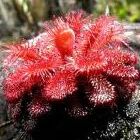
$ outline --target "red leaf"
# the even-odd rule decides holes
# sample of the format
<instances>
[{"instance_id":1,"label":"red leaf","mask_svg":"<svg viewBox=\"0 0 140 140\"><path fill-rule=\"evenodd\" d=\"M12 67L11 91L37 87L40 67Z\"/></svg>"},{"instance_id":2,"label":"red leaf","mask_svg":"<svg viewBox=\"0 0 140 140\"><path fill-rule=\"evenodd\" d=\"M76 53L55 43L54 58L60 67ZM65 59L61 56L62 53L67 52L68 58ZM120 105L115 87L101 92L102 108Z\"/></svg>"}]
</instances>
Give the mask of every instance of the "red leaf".
<instances>
[{"instance_id":1,"label":"red leaf","mask_svg":"<svg viewBox=\"0 0 140 140\"><path fill-rule=\"evenodd\" d=\"M73 47L75 40L75 34L73 30L69 27L67 23L64 22L62 18L59 18L55 20L50 24L53 26L49 26L51 25L46 23L44 26L48 33L49 33L50 43L51 44L53 45L58 49L62 56L63 58L66 55L72 55L73 51Z\"/></svg>"},{"instance_id":2,"label":"red leaf","mask_svg":"<svg viewBox=\"0 0 140 140\"><path fill-rule=\"evenodd\" d=\"M89 88L87 92L86 91L89 100L91 104L93 104L95 106L100 106L104 105L105 107L105 105L110 106L114 105L115 101L115 91L114 86L110 85L112 84L104 78L102 77L94 77L90 79L91 81L91 86L89 86Z\"/></svg>"},{"instance_id":3,"label":"red leaf","mask_svg":"<svg viewBox=\"0 0 140 140\"><path fill-rule=\"evenodd\" d=\"M138 69L137 71L134 67L130 66L118 65L112 65L110 66L109 66L106 72L108 75L114 77L112 76L125 79L131 78L134 79L138 79L139 75Z\"/></svg>"},{"instance_id":4,"label":"red leaf","mask_svg":"<svg viewBox=\"0 0 140 140\"><path fill-rule=\"evenodd\" d=\"M34 48L28 46L28 44L24 44L22 43L20 44L15 44L7 46L8 48L7 52L9 53L8 57L5 60L6 63L5 64L6 66L10 66L16 61L20 59L24 61L26 61L26 63L32 61L30 62L35 62L37 60L41 59L41 55L40 57L38 50Z\"/></svg>"},{"instance_id":5,"label":"red leaf","mask_svg":"<svg viewBox=\"0 0 140 140\"><path fill-rule=\"evenodd\" d=\"M83 30L83 29L85 25L85 24L89 23L89 22L91 18L92 17L87 17L85 12L81 10L79 11L73 11L69 13L65 16L66 21L69 25L71 29L72 28L76 34L76 35L80 34L81 30Z\"/></svg>"},{"instance_id":6,"label":"red leaf","mask_svg":"<svg viewBox=\"0 0 140 140\"><path fill-rule=\"evenodd\" d=\"M136 54L125 50L115 48L111 47L113 48L106 48L105 47L104 52L106 56L107 61L108 59L108 64L115 65L122 64L122 65L124 64L129 65L133 65L137 64L138 60L138 58Z\"/></svg>"},{"instance_id":7,"label":"red leaf","mask_svg":"<svg viewBox=\"0 0 140 140\"><path fill-rule=\"evenodd\" d=\"M82 55L78 53L75 56L75 69L79 71L80 72L86 72L96 74L100 74L104 71L102 70L105 69L107 65L107 62L105 58L105 54L100 52L101 51L95 50L94 52L92 51L93 52L88 52L87 55Z\"/></svg>"},{"instance_id":8,"label":"red leaf","mask_svg":"<svg viewBox=\"0 0 140 140\"><path fill-rule=\"evenodd\" d=\"M38 117L44 114L45 114L50 111L51 107L50 109L50 105L43 101L41 98L37 97L30 103L32 104L29 104L28 109L30 115L34 118Z\"/></svg>"},{"instance_id":9,"label":"red leaf","mask_svg":"<svg viewBox=\"0 0 140 140\"><path fill-rule=\"evenodd\" d=\"M73 94L76 90L77 89L76 86L76 82L74 73L71 71L64 70L64 71L57 72L54 76L47 81L45 86L42 92L43 93L43 97L44 97L48 100L60 100L64 98L68 95L69 95Z\"/></svg>"}]
</instances>

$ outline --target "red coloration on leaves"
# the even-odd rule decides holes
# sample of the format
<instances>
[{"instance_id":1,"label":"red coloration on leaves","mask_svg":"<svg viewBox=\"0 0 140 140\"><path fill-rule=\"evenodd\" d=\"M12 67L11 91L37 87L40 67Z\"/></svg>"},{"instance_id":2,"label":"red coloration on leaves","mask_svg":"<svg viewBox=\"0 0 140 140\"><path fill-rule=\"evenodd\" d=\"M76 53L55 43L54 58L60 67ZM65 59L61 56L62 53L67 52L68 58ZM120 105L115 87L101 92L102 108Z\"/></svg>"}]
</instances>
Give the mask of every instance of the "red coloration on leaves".
<instances>
[{"instance_id":1,"label":"red coloration on leaves","mask_svg":"<svg viewBox=\"0 0 140 140\"><path fill-rule=\"evenodd\" d=\"M84 71L91 73L89 72L96 74L101 73L106 66L107 66L107 62L105 56L105 54L101 53L101 51L96 50L93 52L94 51L88 52L85 56L84 54L79 56L78 53L75 55L75 60L76 64L74 65L77 67L75 67L78 71L82 72L86 72Z\"/></svg>"},{"instance_id":2,"label":"red coloration on leaves","mask_svg":"<svg viewBox=\"0 0 140 140\"><path fill-rule=\"evenodd\" d=\"M35 62L37 60L41 59L41 58L37 49L37 48L30 47L28 43L23 45L21 44L15 44L7 46L7 51L10 55L6 58L8 59L5 59L5 65L10 66L18 59L20 58L20 59L25 61L28 62Z\"/></svg>"},{"instance_id":3,"label":"red coloration on leaves","mask_svg":"<svg viewBox=\"0 0 140 140\"><path fill-rule=\"evenodd\" d=\"M120 78L125 79L131 78L132 79L138 79L139 71L138 73L138 69L137 71L134 67L130 66L119 65L115 66L111 66L107 69L106 73L109 75Z\"/></svg>"},{"instance_id":4,"label":"red coloration on leaves","mask_svg":"<svg viewBox=\"0 0 140 140\"><path fill-rule=\"evenodd\" d=\"M113 85L106 79L102 77L92 77L94 78L90 78L91 86L89 87L89 91L87 92L90 103L96 106L97 106L104 105L102 106L108 105L110 106L114 104L116 102L114 102L116 97L115 96L115 90Z\"/></svg>"},{"instance_id":5,"label":"red coloration on leaves","mask_svg":"<svg viewBox=\"0 0 140 140\"><path fill-rule=\"evenodd\" d=\"M58 49L62 55L71 55L73 50L74 40L75 42L75 36L73 30L69 29L62 31L56 36L55 43Z\"/></svg>"},{"instance_id":6,"label":"red coloration on leaves","mask_svg":"<svg viewBox=\"0 0 140 140\"><path fill-rule=\"evenodd\" d=\"M66 70L67 71L62 71L57 73L47 81L45 85L42 93L44 97L48 100L60 100L76 91L77 87L76 89L76 84L75 80L76 81L74 72Z\"/></svg>"},{"instance_id":7,"label":"red coloration on leaves","mask_svg":"<svg viewBox=\"0 0 140 140\"><path fill-rule=\"evenodd\" d=\"M65 102L65 99L72 98L67 103L66 109L69 115L77 117L88 115L87 107L85 107L83 100L87 100L88 104L93 107L99 106L106 106L111 107L116 104L117 101L125 95L132 95L136 88L137 82L139 79L139 72L135 67L137 63L137 55L125 48L126 42L123 32L123 28L119 22L114 17L106 16L102 16L98 19L94 21L83 12L71 12L64 17L58 18L44 24L45 30L43 33L25 43L10 45L8 50L9 54L5 62L5 67L12 66L11 73L5 78L4 85L4 90L7 101L11 104L17 104L20 100L28 108L25 114L31 116L32 119L40 116L50 110L50 105L56 101L59 102ZM15 65L14 63L18 64L20 65ZM23 102L27 99L27 102Z\"/></svg>"},{"instance_id":8,"label":"red coloration on leaves","mask_svg":"<svg viewBox=\"0 0 140 140\"><path fill-rule=\"evenodd\" d=\"M37 98L35 99L30 103L32 104L29 104L28 109L29 113L33 118L37 118L37 117L49 112L50 110L50 108L49 104L48 104L42 100Z\"/></svg>"},{"instance_id":9,"label":"red coloration on leaves","mask_svg":"<svg viewBox=\"0 0 140 140\"><path fill-rule=\"evenodd\" d=\"M59 18L55 20L54 20L52 24L52 26L50 26L50 23L48 23L44 24L45 29L47 30L49 34L50 44L57 48L60 52L63 58L66 55L72 55L73 47L75 40L75 34L74 32L63 19Z\"/></svg>"},{"instance_id":10,"label":"red coloration on leaves","mask_svg":"<svg viewBox=\"0 0 140 140\"><path fill-rule=\"evenodd\" d=\"M80 34L81 29L84 28L85 24L89 23L91 19L90 15L89 17L86 17L86 13L83 11L81 10L76 12L74 11L73 11L67 14L65 17L66 22L75 33L76 36Z\"/></svg>"}]
</instances>

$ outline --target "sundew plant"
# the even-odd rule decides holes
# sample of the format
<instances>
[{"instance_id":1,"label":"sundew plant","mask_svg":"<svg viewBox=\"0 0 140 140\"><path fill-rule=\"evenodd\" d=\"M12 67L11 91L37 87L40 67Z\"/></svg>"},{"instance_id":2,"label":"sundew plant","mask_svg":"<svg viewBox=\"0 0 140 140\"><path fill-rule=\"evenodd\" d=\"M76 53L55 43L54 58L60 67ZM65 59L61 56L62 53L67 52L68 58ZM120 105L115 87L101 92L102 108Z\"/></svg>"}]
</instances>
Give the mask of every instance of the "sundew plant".
<instances>
[{"instance_id":1,"label":"sundew plant","mask_svg":"<svg viewBox=\"0 0 140 140\"><path fill-rule=\"evenodd\" d=\"M88 116L96 108L108 107L112 109L117 107L120 102L128 102L131 98L137 86L139 79L139 71L135 68L138 62L137 54L131 51L130 51L128 42L124 36L124 30L122 25L114 17L108 16L101 16L95 20L91 15L88 15L82 11L77 12L73 11L64 16L52 19L52 20L45 22L43 27L44 31L37 36L29 40L22 41L19 43L14 43L7 46L7 56L4 61L3 66L7 75L3 81L4 93L11 115L12 120L16 123L20 122L26 131L30 129L31 123L30 125L31 120L38 120L41 116L51 113L54 103L64 103L65 113L71 117L78 118Z\"/></svg>"}]
</instances>

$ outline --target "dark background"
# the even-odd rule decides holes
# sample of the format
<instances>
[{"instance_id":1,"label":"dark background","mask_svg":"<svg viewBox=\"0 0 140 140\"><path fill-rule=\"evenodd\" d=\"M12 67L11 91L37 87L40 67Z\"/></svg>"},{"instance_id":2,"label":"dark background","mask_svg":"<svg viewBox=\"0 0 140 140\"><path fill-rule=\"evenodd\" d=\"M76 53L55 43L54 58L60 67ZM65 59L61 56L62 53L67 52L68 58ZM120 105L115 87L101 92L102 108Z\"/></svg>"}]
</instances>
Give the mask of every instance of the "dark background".
<instances>
[{"instance_id":1,"label":"dark background","mask_svg":"<svg viewBox=\"0 0 140 140\"><path fill-rule=\"evenodd\" d=\"M54 15L58 16L72 10L82 9L94 15L94 17L98 17L100 15L105 13L105 10L107 6L108 6L110 10L110 14L117 17L118 18L123 21L132 22L139 22L140 20L140 1L138 0L0 0L0 41L7 41L14 40L22 36L22 37L29 36L38 29L42 22L49 19Z\"/></svg>"}]
</instances>

